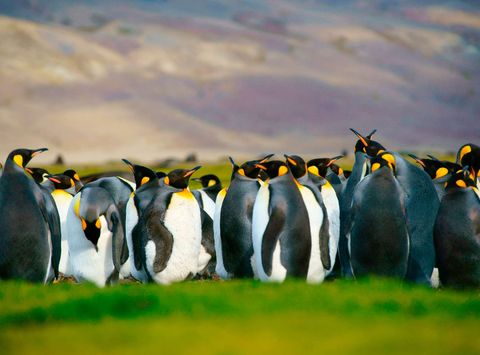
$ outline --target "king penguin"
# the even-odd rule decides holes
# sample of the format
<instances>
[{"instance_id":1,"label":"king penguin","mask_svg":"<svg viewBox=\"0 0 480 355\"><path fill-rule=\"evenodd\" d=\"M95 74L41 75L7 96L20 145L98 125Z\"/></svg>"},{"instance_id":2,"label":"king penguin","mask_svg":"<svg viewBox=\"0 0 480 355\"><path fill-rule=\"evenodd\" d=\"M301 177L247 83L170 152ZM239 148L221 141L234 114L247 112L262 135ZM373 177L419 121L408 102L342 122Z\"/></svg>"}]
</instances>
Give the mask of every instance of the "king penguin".
<instances>
[{"instance_id":1,"label":"king penguin","mask_svg":"<svg viewBox=\"0 0 480 355\"><path fill-rule=\"evenodd\" d=\"M331 158L321 158L313 159L309 161L310 166L316 166L318 171L317 172L317 176L320 176L328 180L333 187L337 196L340 196L344 185L346 183L346 179L343 174L343 169L334 163L343 157L342 155Z\"/></svg>"},{"instance_id":2,"label":"king penguin","mask_svg":"<svg viewBox=\"0 0 480 355\"><path fill-rule=\"evenodd\" d=\"M434 234L439 275L442 285L457 288L480 288L480 202L475 182L466 167L453 175L447 183L445 194L440 205L436 220Z\"/></svg>"},{"instance_id":3,"label":"king penguin","mask_svg":"<svg viewBox=\"0 0 480 355\"><path fill-rule=\"evenodd\" d=\"M480 199L480 195L478 192L480 188L480 147L474 144L469 143L462 146L459 150L457 154L457 163L463 167L468 166L473 172L474 177L473 180L475 181L477 189L477 195Z\"/></svg>"},{"instance_id":4,"label":"king penguin","mask_svg":"<svg viewBox=\"0 0 480 355\"><path fill-rule=\"evenodd\" d=\"M405 193L395 177L396 167L394 155L388 152L384 152L371 159L371 173L358 183L354 192L350 221L347 236L350 258L353 273L356 278L368 275L386 276L404 279L407 272L409 252L409 237L406 220L405 201Z\"/></svg>"},{"instance_id":5,"label":"king penguin","mask_svg":"<svg viewBox=\"0 0 480 355\"><path fill-rule=\"evenodd\" d=\"M75 192L78 192L83 186L83 184L78 173L74 170L72 169L68 169L63 172L63 175L65 175L69 177L74 181L75 185Z\"/></svg>"},{"instance_id":6,"label":"king penguin","mask_svg":"<svg viewBox=\"0 0 480 355\"><path fill-rule=\"evenodd\" d=\"M192 277L205 268L209 260L201 255L201 243L202 237L200 208L195 198L188 188L189 178L201 167L196 167L192 169L177 169L168 173L164 180L164 186L159 188L153 198L139 217L139 221L133 231L134 239L142 241L144 267L150 279L157 283L166 284L185 280ZM134 237L138 233L140 238Z\"/></svg>"},{"instance_id":7,"label":"king penguin","mask_svg":"<svg viewBox=\"0 0 480 355\"><path fill-rule=\"evenodd\" d=\"M216 272L222 279L235 278L251 278L254 274L252 267L253 246L252 245L252 219L253 205L260 185L257 178L261 169L256 166L257 163L264 163L273 155L271 154L262 159L246 162L239 166L230 158L232 166L232 172L230 186L226 189L222 189L217 195L214 219L214 233L216 260Z\"/></svg>"},{"instance_id":8,"label":"king penguin","mask_svg":"<svg viewBox=\"0 0 480 355\"><path fill-rule=\"evenodd\" d=\"M70 253L69 258L73 275L77 281L90 281L101 287L107 284L115 283L118 279L121 268L128 258L128 251L126 247L121 213L112 193L117 187L115 181L107 181L118 178L103 178L87 184L75 195L70 205L67 215L67 234Z\"/></svg>"},{"instance_id":9,"label":"king penguin","mask_svg":"<svg viewBox=\"0 0 480 355\"><path fill-rule=\"evenodd\" d=\"M335 221L337 226L336 230L331 229L329 216L320 189L312 180L307 170L307 165L301 157L294 155L291 156L285 155L286 163L294 178L300 191L305 205L307 209L310 227L311 245L312 243L307 281L313 283L319 283L324 281L324 277L332 271L336 256L338 243L339 231L339 221Z\"/></svg>"},{"instance_id":10,"label":"king penguin","mask_svg":"<svg viewBox=\"0 0 480 355\"><path fill-rule=\"evenodd\" d=\"M46 283L58 277L58 268L61 252L61 238L59 217L53 200L49 194L44 194L41 189L25 170L25 167L32 158L47 149L43 148L34 150L28 149L18 149L11 152L7 158L0 181L0 279L21 279L33 282L41 282Z\"/></svg>"},{"instance_id":11,"label":"king penguin","mask_svg":"<svg viewBox=\"0 0 480 355\"><path fill-rule=\"evenodd\" d=\"M69 252L67 232L67 218L68 210L74 195L75 195L75 183L73 179L66 175L60 174L62 175L48 175L47 179L51 181L53 185L53 188L50 192L55 202L59 214L61 229L61 254L59 267L59 271L65 276L71 276L72 272L69 260Z\"/></svg>"},{"instance_id":12,"label":"king penguin","mask_svg":"<svg viewBox=\"0 0 480 355\"><path fill-rule=\"evenodd\" d=\"M352 274L349 259L348 246L346 236L346 229L349 224L351 205L354 191L357 184L365 177L368 172L367 155L374 156L379 152L386 150L381 144L375 141L371 140L372 135L377 131L375 130L365 137L361 136L357 131L350 129L358 138L354 150L355 156L355 160L352 172L346 183L340 196L340 235L338 252L341 265L342 273L347 278L352 277Z\"/></svg>"},{"instance_id":13,"label":"king penguin","mask_svg":"<svg viewBox=\"0 0 480 355\"><path fill-rule=\"evenodd\" d=\"M262 164L266 169L269 178L263 183L258 192L253 209L252 226L252 234L256 275L261 281L282 282L288 277L293 277L307 279L309 271L312 245L308 212L297 184L292 174L285 163L280 161L273 161Z\"/></svg>"},{"instance_id":14,"label":"king penguin","mask_svg":"<svg viewBox=\"0 0 480 355\"><path fill-rule=\"evenodd\" d=\"M215 202L217 195L222 188L221 182L217 176L212 174L209 174L192 180L202 183L202 189L194 190L193 193L201 209L202 231L202 249L201 254L208 254L210 259L204 271L200 272L200 276L210 276L214 274L216 264L215 247L213 231L213 221L215 210Z\"/></svg>"}]
</instances>

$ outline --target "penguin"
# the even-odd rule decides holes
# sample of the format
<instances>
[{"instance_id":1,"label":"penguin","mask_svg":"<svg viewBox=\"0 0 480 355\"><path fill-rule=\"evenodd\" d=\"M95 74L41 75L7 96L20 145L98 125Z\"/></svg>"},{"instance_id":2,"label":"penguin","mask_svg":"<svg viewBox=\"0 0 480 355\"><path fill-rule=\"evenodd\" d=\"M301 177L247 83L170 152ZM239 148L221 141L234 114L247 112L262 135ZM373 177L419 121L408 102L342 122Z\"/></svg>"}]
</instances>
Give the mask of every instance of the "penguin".
<instances>
[{"instance_id":1,"label":"penguin","mask_svg":"<svg viewBox=\"0 0 480 355\"><path fill-rule=\"evenodd\" d=\"M358 138L354 150L355 160L352 172L345 185L339 198L340 206L340 235L338 251L343 275L348 278L352 277L352 274L350 266L348 248L346 236L346 229L349 224L350 212L353 195L356 186L366 175L368 171L367 155L374 156L379 152L385 151L385 148L378 142L371 140L371 138L376 131L376 128L368 135L364 137L354 130L350 129Z\"/></svg>"},{"instance_id":2,"label":"penguin","mask_svg":"<svg viewBox=\"0 0 480 355\"><path fill-rule=\"evenodd\" d=\"M26 167L25 169L32 177L38 184L46 184L46 186L49 186L53 188L53 185L51 185L48 179L49 172L46 169L42 168L30 167Z\"/></svg>"},{"instance_id":3,"label":"penguin","mask_svg":"<svg viewBox=\"0 0 480 355\"><path fill-rule=\"evenodd\" d=\"M177 169L170 171L164 179L165 186L158 188L153 198L139 215L139 221L132 232L134 240L140 240L143 251L143 258L144 267L147 272L149 279L161 284L167 284L185 280L194 276L206 266L209 260L201 255L201 244L202 236L200 208L195 198L188 188L189 179L201 166L190 169Z\"/></svg>"},{"instance_id":4,"label":"penguin","mask_svg":"<svg viewBox=\"0 0 480 355\"><path fill-rule=\"evenodd\" d=\"M68 210L74 195L75 195L75 183L73 179L66 175L60 174L62 175L47 175L47 179L52 182L53 188L50 192L54 200L60 218L61 234L61 254L59 267L59 271L65 276L71 276L72 273L69 261L69 252L67 232L67 216Z\"/></svg>"},{"instance_id":5,"label":"penguin","mask_svg":"<svg viewBox=\"0 0 480 355\"><path fill-rule=\"evenodd\" d=\"M231 157L229 158L232 165L232 174L229 189L223 189L219 192L217 197L214 218L214 232L216 263L216 272L222 279L235 278L250 278L254 276L252 265L253 248L252 243L252 219L253 205L260 185L257 178L261 169L257 165L265 162L274 155L270 154L259 160L250 161L238 166Z\"/></svg>"},{"instance_id":6,"label":"penguin","mask_svg":"<svg viewBox=\"0 0 480 355\"><path fill-rule=\"evenodd\" d=\"M321 268L321 265L310 265L312 242L308 211L296 182L291 172L285 163L280 161L262 163L266 170L270 179L262 183L255 200L252 219L252 234L256 275L261 281L276 282L282 282L288 277L308 279L309 267L313 266Z\"/></svg>"},{"instance_id":7,"label":"penguin","mask_svg":"<svg viewBox=\"0 0 480 355\"><path fill-rule=\"evenodd\" d=\"M46 148L32 150L28 149L16 149L8 155L0 182L0 279L20 279L29 281L46 283L58 278L58 269L61 252L61 241L59 217L53 200L48 194L44 194L41 189L29 174L25 171L25 167L33 157L47 150Z\"/></svg>"},{"instance_id":8,"label":"penguin","mask_svg":"<svg viewBox=\"0 0 480 355\"><path fill-rule=\"evenodd\" d=\"M130 269L131 275L137 280L145 283L151 280L145 267L145 258L142 237L140 233L141 229L138 225L141 215L158 193L161 186L164 186L163 182L160 182L158 174L146 167L134 164L125 159L121 159L129 168L134 176L135 186L135 191L131 193L126 208L126 221L125 225L127 245L128 245ZM163 180L166 176L166 174L159 176Z\"/></svg>"},{"instance_id":9,"label":"penguin","mask_svg":"<svg viewBox=\"0 0 480 355\"><path fill-rule=\"evenodd\" d=\"M81 180L79 175L75 170L71 169L68 169L63 172L63 175L65 175L69 177L74 181L75 185L75 190L76 194L83 186L83 182Z\"/></svg>"},{"instance_id":10,"label":"penguin","mask_svg":"<svg viewBox=\"0 0 480 355\"><path fill-rule=\"evenodd\" d=\"M353 274L355 278L370 275L384 276L405 279L407 272L409 253L409 235L406 221L405 194L401 186L396 179L396 161L394 155L389 152L383 152L371 159L371 172L357 184L353 195L350 222L347 232L348 247Z\"/></svg>"},{"instance_id":11,"label":"penguin","mask_svg":"<svg viewBox=\"0 0 480 355\"><path fill-rule=\"evenodd\" d=\"M90 281L100 287L117 282L122 265L126 260L128 253L125 247L124 229L120 212L110 191L101 186L101 180L97 186L93 183L87 184L74 196L67 213L67 232L69 251L69 259L73 276L78 281ZM110 182L104 182L106 186Z\"/></svg>"},{"instance_id":12,"label":"penguin","mask_svg":"<svg viewBox=\"0 0 480 355\"><path fill-rule=\"evenodd\" d=\"M441 161L430 155L430 159L421 159L413 154L408 155L417 162L430 177L432 180L439 199L440 201L443 196L445 191L445 184L456 171L461 170L461 166L455 163L450 162L446 161Z\"/></svg>"},{"instance_id":13,"label":"penguin","mask_svg":"<svg viewBox=\"0 0 480 355\"><path fill-rule=\"evenodd\" d=\"M466 168L455 173L446 184L445 194L442 199L435 223L434 236L438 267L440 280L443 286L458 288L480 288L480 202L475 182Z\"/></svg>"},{"instance_id":14,"label":"penguin","mask_svg":"<svg viewBox=\"0 0 480 355\"><path fill-rule=\"evenodd\" d=\"M202 231L202 249L201 254L208 254L210 259L204 271L200 272L200 276L204 276L208 277L214 274L216 262L214 237L213 232L213 221L215 210L215 201L218 193L222 188L221 182L217 176L212 174L208 174L201 177L192 179L193 180L202 183L202 189L192 191L201 209Z\"/></svg>"},{"instance_id":15,"label":"penguin","mask_svg":"<svg viewBox=\"0 0 480 355\"><path fill-rule=\"evenodd\" d=\"M318 170L318 175L328 180L335 190L337 196L340 195L343 188L344 183L346 180L343 174L343 169L334 163L343 157L343 155L330 158L319 158L310 160L310 166L316 166Z\"/></svg>"},{"instance_id":16,"label":"penguin","mask_svg":"<svg viewBox=\"0 0 480 355\"><path fill-rule=\"evenodd\" d=\"M331 255L335 249L335 255L331 256L331 261L335 269L329 269L326 274L326 276L335 277L341 274L341 269L338 251L338 247L340 235L340 208L339 199L334 188L328 180L320 175L316 164L317 160L312 158L307 164L308 173L311 181L317 186L321 193L328 217L330 238L334 238L330 244Z\"/></svg>"},{"instance_id":17,"label":"penguin","mask_svg":"<svg viewBox=\"0 0 480 355\"><path fill-rule=\"evenodd\" d=\"M318 283L322 282L328 274L332 271L337 252L339 232L339 220L335 221L337 228L334 230L330 225L329 215L325 206L321 192L317 185L311 179L307 169L307 165L301 157L294 155L291 156L285 155L287 165L293 176L301 194L305 205L307 209L310 229L311 245L311 252L307 277L307 281L311 283Z\"/></svg>"},{"instance_id":18,"label":"penguin","mask_svg":"<svg viewBox=\"0 0 480 355\"><path fill-rule=\"evenodd\" d=\"M480 147L474 144L469 143L462 146L459 150L457 154L457 163L463 167L468 166L471 170L473 175L473 179L476 184L477 188L476 192L480 190ZM477 194L480 199L480 194Z\"/></svg>"}]
</instances>

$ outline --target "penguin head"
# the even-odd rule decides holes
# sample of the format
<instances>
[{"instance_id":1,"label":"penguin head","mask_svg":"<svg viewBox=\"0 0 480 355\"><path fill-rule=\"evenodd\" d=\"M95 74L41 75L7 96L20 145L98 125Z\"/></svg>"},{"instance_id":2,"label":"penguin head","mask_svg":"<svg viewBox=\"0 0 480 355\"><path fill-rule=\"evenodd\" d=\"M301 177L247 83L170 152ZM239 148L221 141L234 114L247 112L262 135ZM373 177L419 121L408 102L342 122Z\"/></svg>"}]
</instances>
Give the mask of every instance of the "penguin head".
<instances>
[{"instance_id":1,"label":"penguin head","mask_svg":"<svg viewBox=\"0 0 480 355\"><path fill-rule=\"evenodd\" d=\"M171 186L175 188L182 189L186 189L188 186L190 178L197 170L201 168L201 166L198 166L192 169L176 169L168 173L164 180L165 185Z\"/></svg>"},{"instance_id":2,"label":"penguin head","mask_svg":"<svg viewBox=\"0 0 480 355\"><path fill-rule=\"evenodd\" d=\"M445 189L447 190L458 189L471 188L477 192L477 187L474 179L472 175L471 171L467 165L461 170L455 172L445 184Z\"/></svg>"},{"instance_id":3,"label":"penguin head","mask_svg":"<svg viewBox=\"0 0 480 355\"><path fill-rule=\"evenodd\" d=\"M156 176L159 180L164 178L168 175L164 172L162 171L158 171L156 172L155 173Z\"/></svg>"},{"instance_id":4,"label":"penguin head","mask_svg":"<svg viewBox=\"0 0 480 355\"><path fill-rule=\"evenodd\" d=\"M55 189L67 190L75 187L75 182L73 179L66 175L62 174L58 174L56 175L48 175L47 177L53 184Z\"/></svg>"},{"instance_id":5,"label":"penguin head","mask_svg":"<svg viewBox=\"0 0 480 355\"><path fill-rule=\"evenodd\" d=\"M434 157L429 155L430 159L423 159L419 158L413 154L408 155L417 162L431 178L432 180L441 178L449 174L452 174L459 170L461 170L461 166L451 162L445 161L441 161Z\"/></svg>"},{"instance_id":6,"label":"penguin head","mask_svg":"<svg viewBox=\"0 0 480 355\"><path fill-rule=\"evenodd\" d=\"M97 247L98 242L101 232L101 228L102 226L101 221L98 217L97 219L93 221L89 221L83 218L81 218L82 228L84 232L86 238L94 245L96 250L98 251L98 245Z\"/></svg>"},{"instance_id":7,"label":"penguin head","mask_svg":"<svg viewBox=\"0 0 480 355\"><path fill-rule=\"evenodd\" d=\"M49 150L46 148L42 148L38 149L33 149L35 150L27 149L17 149L11 152L8 157L6 161L12 161L17 165L23 169L24 169L33 157L43 152Z\"/></svg>"},{"instance_id":8,"label":"penguin head","mask_svg":"<svg viewBox=\"0 0 480 355\"><path fill-rule=\"evenodd\" d=\"M78 192L83 186L83 184L78 173L74 170L72 169L68 169L63 172L63 175L65 175L69 177L74 181L75 185L75 190Z\"/></svg>"},{"instance_id":9,"label":"penguin head","mask_svg":"<svg viewBox=\"0 0 480 355\"><path fill-rule=\"evenodd\" d=\"M268 177L267 179L271 179L287 174L289 170L287 165L285 162L278 160L273 160L275 161L270 161L262 164L265 168L265 172Z\"/></svg>"},{"instance_id":10,"label":"penguin head","mask_svg":"<svg viewBox=\"0 0 480 355\"><path fill-rule=\"evenodd\" d=\"M350 128L350 129L358 138L354 151L355 153L360 152L366 153L369 156L373 157L382 152L386 150L385 147L378 142L371 140L372 135L376 132L376 128L368 135L364 137L354 129Z\"/></svg>"},{"instance_id":11,"label":"penguin head","mask_svg":"<svg viewBox=\"0 0 480 355\"><path fill-rule=\"evenodd\" d=\"M474 144L469 143L462 146L459 150L457 154L457 164L461 165L462 167L469 166L469 168L475 172L476 177L480 177L480 147Z\"/></svg>"},{"instance_id":12,"label":"penguin head","mask_svg":"<svg viewBox=\"0 0 480 355\"><path fill-rule=\"evenodd\" d=\"M343 174L343 170L337 165L333 163L340 159L344 157L342 155L331 158L318 158L308 161L307 166L309 171L314 174L321 176L325 178L327 174L329 167L335 174L339 175Z\"/></svg>"},{"instance_id":13,"label":"penguin head","mask_svg":"<svg viewBox=\"0 0 480 355\"><path fill-rule=\"evenodd\" d=\"M234 162L233 158L229 157L229 159L232 165L232 180L236 174L250 178L255 179L257 178L261 170L265 170L263 164L267 162L274 154L269 154L261 159L256 160L248 161L239 166Z\"/></svg>"},{"instance_id":14,"label":"penguin head","mask_svg":"<svg viewBox=\"0 0 480 355\"><path fill-rule=\"evenodd\" d=\"M371 172L373 173L383 167L388 167L393 172L394 176L396 172L396 163L394 155L388 152L383 152L372 158L370 159L371 167Z\"/></svg>"},{"instance_id":15,"label":"penguin head","mask_svg":"<svg viewBox=\"0 0 480 355\"><path fill-rule=\"evenodd\" d=\"M150 169L146 167L139 165L133 164L126 159L122 159L122 160L130 169L134 176L135 183L136 185L136 189L138 189L142 186L152 181L158 181L158 179L156 173Z\"/></svg>"},{"instance_id":16,"label":"penguin head","mask_svg":"<svg viewBox=\"0 0 480 355\"><path fill-rule=\"evenodd\" d=\"M300 156L294 155L290 155L290 156L285 154L284 156L286 160L286 164L294 177L297 179L303 177L307 172L307 165L304 160Z\"/></svg>"},{"instance_id":17,"label":"penguin head","mask_svg":"<svg viewBox=\"0 0 480 355\"><path fill-rule=\"evenodd\" d=\"M202 188L206 188L214 186L221 185L220 179L215 175L213 174L210 174L206 175L201 176L203 177L191 179L198 182L202 185Z\"/></svg>"},{"instance_id":18,"label":"penguin head","mask_svg":"<svg viewBox=\"0 0 480 355\"><path fill-rule=\"evenodd\" d=\"M36 182L40 184L44 182L48 179L49 173L46 169L40 168L34 168L36 167L30 168L28 167L24 169L33 177L33 178Z\"/></svg>"}]
</instances>

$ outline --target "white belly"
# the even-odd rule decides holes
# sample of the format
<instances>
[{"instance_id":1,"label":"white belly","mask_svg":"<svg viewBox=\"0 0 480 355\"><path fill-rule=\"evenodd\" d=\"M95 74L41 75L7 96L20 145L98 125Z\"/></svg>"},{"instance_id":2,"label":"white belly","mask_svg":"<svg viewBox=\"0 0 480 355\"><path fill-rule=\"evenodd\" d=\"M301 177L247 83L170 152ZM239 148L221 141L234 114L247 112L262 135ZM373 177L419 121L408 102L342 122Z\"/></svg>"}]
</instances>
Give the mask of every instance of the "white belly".
<instances>
[{"instance_id":1,"label":"white belly","mask_svg":"<svg viewBox=\"0 0 480 355\"><path fill-rule=\"evenodd\" d=\"M208 215L212 218L212 221L214 219L215 211L215 207L216 207L215 203L204 191L200 190L199 190L202 200L203 208Z\"/></svg>"},{"instance_id":2,"label":"white belly","mask_svg":"<svg viewBox=\"0 0 480 355\"><path fill-rule=\"evenodd\" d=\"M71 272L69 262L69 252L67 230L67 218L68 210L72 200L73 200L73 196L66 192L62 190L55 190L52 192L52 196L55 202L59 215L60 222L61 228L61 254L59 266L59 271L66 276L70 276Z\"/></svg>"},{"instance_id":3,"label":"white belly","mask_svg":"<svg viewBox=\"0 0 480 355\"><path fill-rule=\"evenodd\" d=\"M329 275L333 269L337 253L338 247L340 228L340 209L338 199L334 189L333 189L332 185L328 183L322 187L322 196L327 212L329 223L329 251L331 263L331 266L329 270L327 270L327 275Z\"/></svg>"},{"instance_id":4,"label":"white belly","mask_svg":"<svg viewBox=\"0 0 480 355\"><path fill-rule=\"evenodd\" d=\"M72 275L79 281L87 281L92 282L101 287L103 287L114 270L114 266L112 256L112 233L108 230L107 223L103 215L100 218L102 225L100 237L97 244L98 252L95 249L94 245L86 238L81 226L81 220L74 214L73 209L74 202L78 195L76 195L68 213L67 220L68 240L70 251L70 263L72 267Z\"/></svg>"},{"instance_id":5,"label":"white belly","mask_svg":"<svg viewBox=\"0 0 480 355\"><path fill-rule=\"evenodd\" d=\"M323 212L321 207L318 203L312 191L306 187L300 186L299 188L308 213L310 227L311 241L311 251L307 276L307 281L311 283L319 283L323 281L325 276L325 271L321 260L319 235L321 226L323 221Z\"/></svg>"},{"instance_id":6,"label":"white belly","mask_svg":"<svg viewBox=\"0 0 480 355\"><path fill-rule=\"evenodd\" d=\"M213 220L214 230L214 240L216 256L216 265L215 272L223 279L227 279L231 277L225 269L223 261L222 244L221 240L220 219L222 206L224 199L226 195L226 189L222 189L217 196L215 207L215 211Z\"/></svg>"},{"instance_id":7,"label":"white belly","mask_svg":"<svg viewBox=\"0 0 480 355\"><path fill-rule=\"evenodd\" d=\"M158 283L165 284L185 280L190 274L195 275L199 270L199 256L202 236L200 210L199 205L191 193L187 194L185 192L173 194L164 219L164 225L173 234L173 245L171 254L165 269L156 275L153 271L153 263L155 254L155 250L149 250L152 248L147 245L147 266L153 279ZM154 243L150 241L147 243Z\"/></svg>"}]
</instances>

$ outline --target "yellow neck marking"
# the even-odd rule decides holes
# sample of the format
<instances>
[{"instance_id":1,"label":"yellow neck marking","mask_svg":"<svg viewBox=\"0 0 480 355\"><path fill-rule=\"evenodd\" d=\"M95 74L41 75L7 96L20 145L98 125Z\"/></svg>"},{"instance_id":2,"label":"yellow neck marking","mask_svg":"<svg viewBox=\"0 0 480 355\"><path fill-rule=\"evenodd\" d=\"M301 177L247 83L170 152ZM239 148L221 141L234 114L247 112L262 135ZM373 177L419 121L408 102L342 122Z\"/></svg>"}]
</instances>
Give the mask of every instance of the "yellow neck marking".
<instances>
[{"instance_id":1,"label":"yellow neck marking","mask_svg":"<svg viewBox=\"0 0 480 355\"><path fill-rule=\"evenodd\" d=\"M444 168L446 167L442 167L438 169L437 168L435 179L436 179L446 176L448 173L448 169Z\"/></svg>"},{"instance_id":2,"label":"yellow neck marking","mask_svg":"<svg viewBox=\"0 0 480 355\"><path fill-rule=\"evenodd\" d=\"M466 183L462 180L457 180L456 183L457 186L460 187L465 188L467 187Z\"/></svg>"},{"instance_id":3,"label":"yellow neck marking","mask_svg":"<svg viewBox=\"0 0 480 355\"><path fill-rule=\"evenodd\" d=\"M80 217L80 195L76 201L75 200L74 208L74 212L77 217Z\"/></svg>"},{"instance_id":4,"label":"yellow neck marking","mask_svg":"<svg viewBox=\"0 0 480 355\"><path fill-rule=\"evenodd\" d=\"M318 167L316 166L310 166L309 168L308 166L308 171L314 175L319 176L320 176Z\"/></svg>"},{"instance_id":5,"label":"yellow neck marking","mask_svg":"<svg viewBox=\"0 0 480 355\"><path fill-rule=\"evenodd\" d=\"M194 199L194 197L193 195L188 188L186 188L181 191L182 192L177 192L176 195L177 195L184 198L189 199Z\"/></svg>"},{"instance_id":6,"label":"yellow neck marking","mask_svg":"<svg viewBox=\"0 0 480 355\"><path fill-rule=\"evenodd\" d=\"M145 176L146 177L143 177L140 184L141 186L145 184L150 181L150 178Z\"/></svg>"},{"instance_id":7,"label":"yellow neck marking","mask_svg":"<svg viewBox=\"0 0 480 355\"><path fill-rule=\"evenodd\" d=\"M288 172L288 168L285 166L280 166L278 170L278 176L280 176L284 175Z\"/></svg>"},{"instance_id":8,"label":"yellow neck marking","mask_svg":"<svg viewBox=\"0 0 480 355\"><path fill-rule=\"evenodd\" d=\"M214 180L209 180L208 184L208 188L209 187L216 185L216 181Z\"/></svg>"},{"instance_id":9,"label":"yellow neck marking","mask_svg":"<svg viewBox=\"0 0 480 355\"><path fill-rule=\"evenodd\" d=\"M223 188L219 193L219 194L222 198L225 197L227 190L227 188Z\"/></svg>"},{"instance_id":10,"label":"yellow neck marking","mask_svg":"<svg viewBox=\"0 0 480 355\"><path fill-rule=\"evenodd\" d=\"M466 156L466 154L471 152L471 146L467 145L468 146L465 146L461 149L460 154L460 162L464 156L465 154Z\"/></svg>"},{"instance_id":11,"label":"yellow neck marking","mask_svg":"<svg viewBox=\"0 0 480 355\"><path fill-rule=\"evenodd\" d=\"M14 156L13 159L16 164L22 168L23 168L23 159L22 155L18 155L18 154Z\"/></svg>"}]
</instances>

